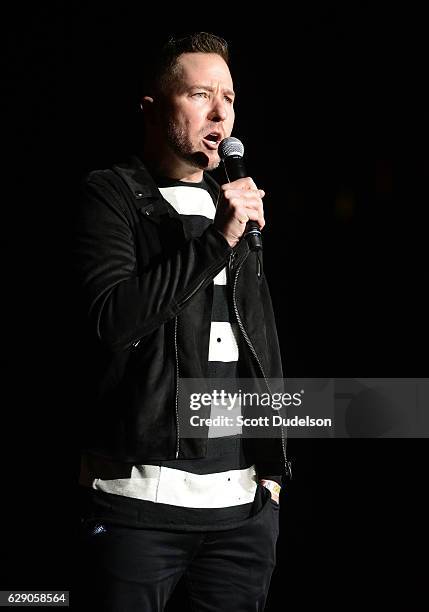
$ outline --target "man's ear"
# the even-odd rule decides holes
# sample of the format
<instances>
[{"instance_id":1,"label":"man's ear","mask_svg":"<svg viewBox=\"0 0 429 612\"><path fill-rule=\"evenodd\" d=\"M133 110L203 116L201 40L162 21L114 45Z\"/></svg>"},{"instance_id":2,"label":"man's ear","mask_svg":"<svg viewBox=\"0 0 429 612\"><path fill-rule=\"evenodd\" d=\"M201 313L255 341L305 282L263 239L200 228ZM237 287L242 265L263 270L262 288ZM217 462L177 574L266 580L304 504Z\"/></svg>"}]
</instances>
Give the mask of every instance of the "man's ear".
<instances>
[{"instance_id":1,"label":"man's ear","mask_svg":"<svg viewBox=\"0 0 429 612\"><path fill-rule=\"evenodd\" d=\"M145 96L141 99L140 106L141 110L146 113L150 113L152 106L154 102L154 98L150 96Z\"/></svg>"},{"instance_id":2,"label":"man's ear","mask_svg":"<svg viewBox=\"0 0 429 612\"><path fill-rule=\"evenodd\" d=\"M140 106L141 109L144 114L144 120L149 124L156 125L160 123L160 108L158 99L151 96L145 96L141 99Z\"/></svg>"}]
</instances>

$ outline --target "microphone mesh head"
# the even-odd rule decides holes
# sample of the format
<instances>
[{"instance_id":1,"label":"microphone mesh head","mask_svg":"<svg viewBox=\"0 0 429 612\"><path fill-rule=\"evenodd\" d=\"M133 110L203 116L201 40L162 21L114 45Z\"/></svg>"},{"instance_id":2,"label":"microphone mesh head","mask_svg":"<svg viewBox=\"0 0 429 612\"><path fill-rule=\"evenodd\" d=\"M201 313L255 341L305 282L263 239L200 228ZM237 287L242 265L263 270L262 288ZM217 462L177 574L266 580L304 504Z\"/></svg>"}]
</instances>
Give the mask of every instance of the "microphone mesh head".
<instances>
[{"instance_id":1,"label":"microphone mesh head","mask_svg":"<svg viewBox=\"0 0 429 612\"><path fill-rule=\"evenodd\" d=\"M221 159L224 160L226 157L233 156L243 157L244 151L244 147L241 141L234 137L229 137L222 140L218 148L218 152Z\"/></svg>"}]
</instances>

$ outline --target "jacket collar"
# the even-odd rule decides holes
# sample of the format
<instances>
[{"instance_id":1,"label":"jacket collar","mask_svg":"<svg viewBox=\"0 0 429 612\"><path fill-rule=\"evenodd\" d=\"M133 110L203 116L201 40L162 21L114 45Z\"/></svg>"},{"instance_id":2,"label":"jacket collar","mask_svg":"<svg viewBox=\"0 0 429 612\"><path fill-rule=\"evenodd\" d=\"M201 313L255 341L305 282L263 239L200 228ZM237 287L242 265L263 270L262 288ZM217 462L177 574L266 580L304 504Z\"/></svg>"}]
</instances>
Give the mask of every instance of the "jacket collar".
<instances>
[{"instance_id":1,"label":"jacket collar","mask_svg":"<svg viewBox=\"0 0 429 612\"><path fill-rule=\"evenodd\" d=\"M173 217L178 217L177 213L171 205L164 199L155 182L146 167L137 156L133 156L129 163L120 164L114 165L112 169L125 182L133 196L135 206L141 213L155 221L159 221L161 216L167 214Z\"/></svg>"},{"instance_id":2,"label":"jacket collar","mask_svg":"<svg viewBox=\"0 0 429 612\"><path fill-rule=\"evenodd\" d=\"M171 217L179 218L180 216L176 211L162 195L157 185L146 167L140 159L136 156L132 156L129 163L120 164L114 165L112 169L126 183L134 198L134 203L136 207L142 214L156 222L160 221L162 216L167 214ZM213 186L219 189L215 180L205 172L203 177Z\"/></svg>"}]
</instances>

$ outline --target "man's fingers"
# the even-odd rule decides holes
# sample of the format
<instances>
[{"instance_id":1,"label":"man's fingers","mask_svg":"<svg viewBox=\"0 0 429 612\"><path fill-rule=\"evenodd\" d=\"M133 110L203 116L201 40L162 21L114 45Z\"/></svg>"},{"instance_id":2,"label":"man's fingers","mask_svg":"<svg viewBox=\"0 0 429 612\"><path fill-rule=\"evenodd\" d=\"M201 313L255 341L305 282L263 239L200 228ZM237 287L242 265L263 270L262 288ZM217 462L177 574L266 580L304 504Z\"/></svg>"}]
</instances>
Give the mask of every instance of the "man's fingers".
<instances>
[{"instance_id":1,"label":"man's fingers","mask_svg":"<svg viewBox=\"0 0 429 612\"><path fill-rule=\"evenodd\" d=\"M265 224L265 220L262 212L260 209L252 208L241 208L236 210L234 217L241 224L245 224L249 221L256 221L262 229Z\"/></svg>"},{"instance_id":2,"label":"man's fingers","mask_svg":"<svg viewBox=\"0 0 429 612\"><path fill-rule=\"evenodd\" d=\"M226 183L220 187L224 191L230 188L234 189L249 190L256 190L257 188L255 183L251 177L244 177L239 179L238 179L229 183Z\"/></svg>"},{"instance_id":3,"label":"man's fingers","mask_svg":"<svg viewBox=\"0 0 429 612\"><path fill-rule=\"evenodd\" d=\"M255 197L263 198L265 195L265 191L260 189L249 190L239 189L228 189L224 191L224 195L225 199L230 200L233 198L251 199Z\"/></svg>"},{"instance_id":4,"label":"man's fingers","mask_svg":"<svg viewBox=\"0 0 429 612\"><path fill-rule=\"evenodd\" d=\"M262 199L265 195L265 191L261 189L257 189L253 181L247 177L222 186L222 196L217 207L217 212L215 218L215 224L228 241L231 247L235 245L245 231L246 224L250 221L255 221L262 230L265 224Z\"/></svg>"}]
</instances>

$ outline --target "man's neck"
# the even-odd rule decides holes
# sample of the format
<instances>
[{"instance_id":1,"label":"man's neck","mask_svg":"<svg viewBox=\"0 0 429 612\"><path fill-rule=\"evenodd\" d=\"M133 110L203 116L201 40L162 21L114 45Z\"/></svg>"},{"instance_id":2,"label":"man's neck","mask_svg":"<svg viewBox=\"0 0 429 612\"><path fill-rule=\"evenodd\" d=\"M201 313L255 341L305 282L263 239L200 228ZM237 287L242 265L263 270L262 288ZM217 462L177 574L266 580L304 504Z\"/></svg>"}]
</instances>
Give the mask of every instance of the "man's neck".
<instances>
[{"instance_id":1,"label":"man's neck","mask_svg":"<svg viewBox=\"0 0 429 612\"><path fill-rule=\"evenodd\" d=\"M155 175L184 182L197 183L203 181L203 170L192 166L186 162L182 162L173 156L167 154L161 157L154 155L150 155L149 152L143 152L142 159L149 170Z\"/></svg>"}]
</instances>

